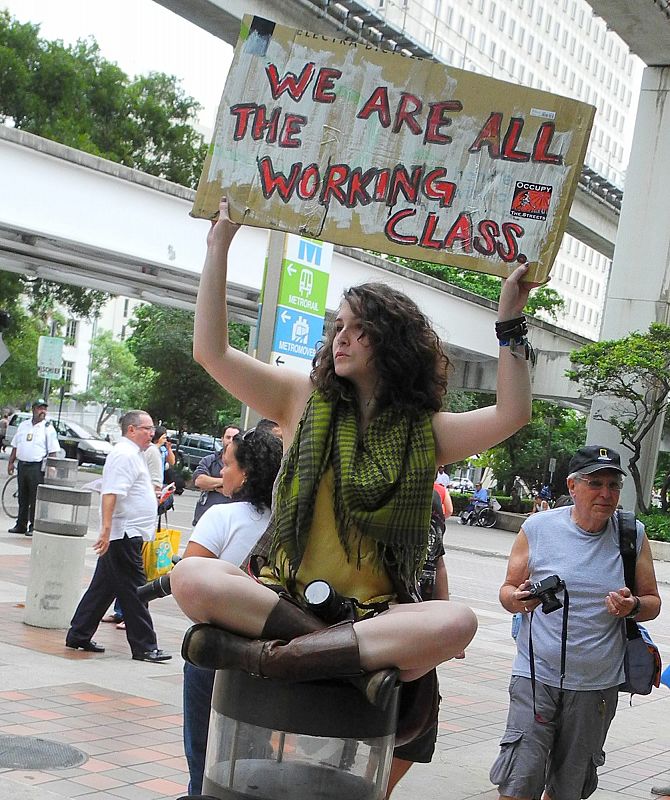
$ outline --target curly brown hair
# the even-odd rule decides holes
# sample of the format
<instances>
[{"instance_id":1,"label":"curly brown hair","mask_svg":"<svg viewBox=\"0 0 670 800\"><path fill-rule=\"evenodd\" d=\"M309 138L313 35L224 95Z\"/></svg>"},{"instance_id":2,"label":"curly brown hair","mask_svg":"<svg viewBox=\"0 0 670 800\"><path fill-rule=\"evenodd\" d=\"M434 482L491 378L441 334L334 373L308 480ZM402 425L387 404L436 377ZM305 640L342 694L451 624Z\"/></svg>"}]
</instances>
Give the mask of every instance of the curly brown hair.
<instances>
[{"instance_id":1,"label":"curly brown hair","mask_svg":"<svg viewBox=\"0 0 670 800\"><path fill-rule=\"evenodd\" d=\"M367 335L372 349L374 364L379 377L379 383L375 393L379 410L391 406L401 411L440 410L447 387L447 375L449 361L432 326L413 300L403 293L381 283L366 283L345 290L343 298L361 322L363 334ZM329 399L353 398L351 382L336 376L332 348L336 330L335 325L331 323L313 361L311 376L314 383Z\"/></svg>"},{"instance_id":2,"label":"curly brown hair","mask_svg":"<svg viewBox=\"0 0 670 800\"><path fill-rule=\"evenodd\" d=\"M229 446L235 447L234 456L240 467L247 475L244 483L232 496L233 501L249 501L259 512L271 507L272 497L272 488L280 466L282 457L282 444L280 439L269 433L261 430L253 429L244 434L237 434Z\"/></svg>"}]
</instances>

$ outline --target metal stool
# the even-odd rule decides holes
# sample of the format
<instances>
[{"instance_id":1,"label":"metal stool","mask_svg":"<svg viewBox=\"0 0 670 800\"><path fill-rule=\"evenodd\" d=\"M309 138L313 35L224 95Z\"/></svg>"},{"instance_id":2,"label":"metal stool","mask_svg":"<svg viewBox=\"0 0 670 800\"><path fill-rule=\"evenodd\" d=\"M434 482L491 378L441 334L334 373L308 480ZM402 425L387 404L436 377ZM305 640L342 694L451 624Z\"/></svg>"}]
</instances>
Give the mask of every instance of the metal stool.
<instances>
[{"instance_id":1,"label":"metal stool","mask_svg":"<svg viewBox=\"0 0 670 800\"><path fill-rule=\"evenodd\" d=\"M237 670L217 671L214 685L203 789L203 795L224 800L384 800L393 752L400 691L398 686L384 711L369 704L356 688L344 681L323 681L308 683L287 683L252 676Z\"/></svg>"}]
</instances>

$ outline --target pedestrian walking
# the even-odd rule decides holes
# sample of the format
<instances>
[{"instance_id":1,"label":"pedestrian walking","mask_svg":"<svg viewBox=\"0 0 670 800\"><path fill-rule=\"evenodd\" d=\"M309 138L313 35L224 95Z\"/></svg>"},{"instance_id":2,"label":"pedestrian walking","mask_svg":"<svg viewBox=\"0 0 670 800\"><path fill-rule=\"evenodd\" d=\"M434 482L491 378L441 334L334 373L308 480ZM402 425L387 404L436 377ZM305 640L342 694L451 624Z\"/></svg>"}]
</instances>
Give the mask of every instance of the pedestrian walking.
<instances>
[{"instance_id":1,"label":"pedestrian walking","mask_svg":"<svg viewBox=\"0 0 670 800\"><path fill-rule=\"evenodd\" d=\"M99 557L93 577L75 612L65 642L67 647L101 654L106 649L91 640L110 604L117 596L123 610L126 636L130 646L133 659L150 662L168 661L172 656L158 648L152 621L147 605L138 598L136 590L146 582L142 559L142 543L155 535L157 508L157 500L143 453L150 443L155 430L151 417L145 411L135 410L126 413L121 420L122 437L107 458L103 469L101 493L101 528L99 536L93 547Z\"/></svg>"}]
</instances>

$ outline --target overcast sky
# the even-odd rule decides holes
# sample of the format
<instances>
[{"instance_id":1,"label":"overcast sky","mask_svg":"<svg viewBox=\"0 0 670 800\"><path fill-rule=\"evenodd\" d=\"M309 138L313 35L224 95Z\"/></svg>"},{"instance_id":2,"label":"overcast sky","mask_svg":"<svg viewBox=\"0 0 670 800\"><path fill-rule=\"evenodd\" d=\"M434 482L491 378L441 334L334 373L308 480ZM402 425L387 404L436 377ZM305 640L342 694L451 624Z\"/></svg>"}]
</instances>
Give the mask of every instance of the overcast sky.
<instances>
[{"instance_id":1,"label":"overcast sky","mask_svg":"<svg viewBox=\"0 0 670 800\"><path fill-rule=\"evenodd\" d=\"M181 78L184 90L204 106L199 123L209 137L213 128L216 112L233 52L230 46L151 0L6 0L0 0L0 7L4 7L20 21L40 24L42 38L61 39L68 45L79 39L94 36L105 58L116 63L131 76L152 71L161 71Z\"/></svg>"}]
</instances>

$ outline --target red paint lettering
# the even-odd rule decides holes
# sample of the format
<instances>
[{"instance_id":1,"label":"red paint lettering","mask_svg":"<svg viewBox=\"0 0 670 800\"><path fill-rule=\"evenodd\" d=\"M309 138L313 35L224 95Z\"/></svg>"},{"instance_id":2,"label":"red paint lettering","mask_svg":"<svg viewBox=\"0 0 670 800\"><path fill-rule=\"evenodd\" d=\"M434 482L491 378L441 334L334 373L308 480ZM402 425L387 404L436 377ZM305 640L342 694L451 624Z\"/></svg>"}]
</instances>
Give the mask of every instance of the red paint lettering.
<instances>
[{"instance_id":1,"label":"red paint lettering","mask_svg":"<svg viewBox=\"0 0 670 800\"><path fill-rule=\"evenodd\" d=\"M397 165L393 171L390 189L387 204L392 207L396 203L399 191L401 191L406 199L412 203L416 203L418 197L423 169L417 166L412 167L412 172L411 177L408 175L407 170L403 165Z\"/></svg>"},{"instance_id":2,"label":"red paint lettering","mask_svg":"<svg viewBox=\"0 0 670 800\"><path fill-rule=\"evenodd\" d=\"M390 169L381 169L378 175L374 193L374 200L381 202L385 200L390 176Z\"/></svg>"},{"instance_id":3,"label":"red paint lettering","mask_svg":"<svg viewBox=\"0 0 670 800\"><path fill-rule=\"evenodd\" d=\"M507 131L504 138L502 149L502 158L509 161L526 162L530 161L530 153L515 149L519 141L520 136L524 126L523 118L513 117L510 121Z\"/></svg>"},{"instance_id":4,"label":"red paint lettering","mask_svg":"<svg viewBox=\"0 0 670 800\"><path fill-rule=\"evenodd\" d=\"M338 164L329 166L325 179L319 202L324 205L329 204L332 195L341 205L346 205L346 192L342 187L347 181L349 177L350 169L348 165L344 164Z\"/></svg>"},{"instance_id":5,"label":"red paint lettering","mask_svg":"<svg viewBox=\"0 0 670 800\"><path fill-rule=\"evenodd\" d=\"M304 169L298 183L296 193L303 200L308 200L313 198L318 192L321 183L319 170L317 164L312 163Z\"/></svg>"},{"instance_id":6,"label":"red paint lettering","mask_svg":"<svg viewBox=\"0 0 670 800\"><path fill-rule=\"evenodd\" d=\"M438 215L431 211L427 216L419 243L420 246L432 249L440 249L443 244L441 240L432 238L433 235L437 226Z\"/></svg>"},{"instance_id":7,"label":"red paint lettering","mask_svg":"<svg viewBox=\"0 0 670 800\"><path fill-rule=\"evenodd\" d=\"M487 256L495 254L496 250L496 240L499 235L500 231L498 224L492 220L482 220L478 225L478 229L480 236L475 236L473 240L474 249L481 254Z\"/></svg>"},{"instance_id":8,"label":"red paint lettering","mask_svg":"<svg viewBox=\"0 0 670 800\"><path fill-rule=\"evenodd\" d=\"M255 103L244 103L231 106L230 113L236 117L233 139L236 141L242 140L246 134L249 121L253 113L257 107Z\"/></svg>"},{"instance_id":9,"label":"red paint lettering","mask_svg":"<svg viewBox=\"0 0 670 800\"><path fill-rule=\"evenodd\" d=\"M312 97L316 102L325 103L333 103L337 96L331 91L334 87L334 82L341 77L342 71L334 68L323 68L319 71L313 91Z\"/></svg>"},{"instance_id":10,"label":"red paint lettering","mask_svg":"<svg viewBox=\"0 0 670 800\"><path fill-rule=\"evenodd\" d=\"M365 206L372 202L372 197L367 190L370 185L375 179L379 171L375 168L372 168L363 173L361 167L356 167L351 173L347 202L348 207L354 207L359 204Z\"/></svg>"},{"instance_id":11,"label":"red paint lettering","mask_svg":"<svg viewBox=\"0 0 670 800\"><path fill-rule=\"evenodd\" d=\"M522 238L525 232L521 226L515 223L506 222L502 224L502 235L508 247L504 247L501 243L497 243L497 251L500 258L506 263L510 263L518 259L520 263L525 263L526 257L519 254L519 246L516 238Z\"/></svg>"},{"instance_id":12,"label":"red paint lettering","mask_svg":"<svg viewBox=\"0 0 670 800\"><path fill-rule=\"evenodd\" d=\"M258 140L264 137L268 143L274 143L277 139L277 134L281 112L281 107L273 109L268 120L266 116L266 107L262 105L257 108L254 118L252 130L252 139Z\"/></svg>"},{"instance_id":13,"label":"red paint lettering","mask_svg":"<svg viewBox=\"0 0 670 800\"><path fill-rule=\"evenodd\" d=\"M269 82L273 99L277 99L286 91L294 101L299 101L304 94L313 76L315 66L313 62L309 62L303 67L299 79L294 73L288 72L280 79L276 65L270 63L266 68L266 72Z\"/></svg>"},{"instance_id":14,"label":"red paint lettering","mask_svg":"<svg viewBox=\"0 0 670 800\"><path fill-rule=\"evenodd\" d=\"M385 128L389 127L391 120L387 87L382 86L375 89L370 97L365 103L357 115L357 118L363 119L367 119L374 113L378 114L380 124Z\"/></svg>"},{"instance_id":15,"label":"red paint lettering","mask_svg":"<svg viewBox=\"0 0 670 800\"><path fill-rule=\"evenodd\" d=\"M397 224L405 218L416 215L416 209L405 209L397 212L390 216L384 228L384 233L390 241L400 244L411 245L416 245L418 241L418 237L411 235L410 236L399 234L396 230Z\"/></svg>"},{"instance_id":16,"label":"red paint lettering","mask_svg":"<svg viewBox=\"0 0 670 800\"><path fill-rule=\"evenodd\" d=\"M446 112L451 111L461 111L463 107L461 101L446 101L431 103L429 107L429 111L423 143L447 144L452 141L452 137L442 133L440 129L447 127L452 124L451 118L445 116Z\"/></svg>"},{"instance_id":17,"label":"red paint lettering","mask_svg":"<svg viewBox=\"0 0 670 800\"><path fill-rule=\"evenodd\" d=\"M546 163L556 165L563 165L563 155L556 153L550 153L549 149L555 130L555 124L552 122L546 122L541 125L538 131L533 149L532 160L538 163Z\"/></svg>"},{"instance_id":18,"label":"red paint lettering","mask_svg":"<svg viewBox=\"0 0 670 800\"><path fill-rule=\"evenodd\" d=\"M422 110L423 104L419 98L410 93L402 92L392 129L393 134L399 132L403 125L406 124L410 131L416 135L422 132L421 125L416 121L415 116Z\"/></svg>"},{"instance_id":19,"label":"red paint lettering","mask_svg":"<svg viewBox=\"0 0 670 800\"><path fill-rule=\"evenodd\" d=\"M466 253L471 253L472 249L472 225L471 214L465 213L461 213L450 229L444 241L444 245L445 249L454 249L455 242L460 242L462 251Z\"/></svg>"},{"instance_id":20,"label":"red paint lettering","mask_svg":"<svg viewBox=\"0 0 670 800\"><path fill-rule=\"evenodd\" d=\"M307 117L302 115L292 114L286 114L278 143L281 148L296 148L301 146L301 139L295 138L300 131L301 127L308 123Z\"/></svg>"},{"instance_id":21,"label":"red paint lettering","mask_svg":"<svg viewBox=\"0 0 670 800\"><path fill-rule=\"evenodd\" d=\"M452 182L440 180L445 177L448 171L444 168L435 168L426 174L423 184L423 192L426 197L431 200L439 200L439 204L441 208L450 207L452 203L456 189L456 184Z\"/></svg>"},{"instance_id":22,"label":"red paint lettering","mask_svg":"<svg viewBox=\"0 0 670 800\"><path fill-rule=\"evenodd\" d=\"M490 116L480 131L472 145L467 149L471 153L475 153L480 151L483 146L488 148L490 157L495 159L500 157L500 133L503 114L499 112L494 112Z\"/></svg>"},{"instance_id":23,"label":"red paint lettering","mask_svg":"<svg viewBox=\"0 0 670 800\"><path fill-rule=\"evenodd\" d=\"M264 157L258 162L258 166L260 178L261 189L266 199L271 198L275 191L285 203L289 201L294 191L295 186L302 169L302 163L293 163L288 180L283 173L274 171L270 157Z\"/></svg>"}]
</instances>

